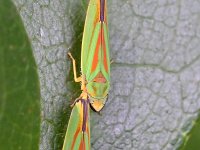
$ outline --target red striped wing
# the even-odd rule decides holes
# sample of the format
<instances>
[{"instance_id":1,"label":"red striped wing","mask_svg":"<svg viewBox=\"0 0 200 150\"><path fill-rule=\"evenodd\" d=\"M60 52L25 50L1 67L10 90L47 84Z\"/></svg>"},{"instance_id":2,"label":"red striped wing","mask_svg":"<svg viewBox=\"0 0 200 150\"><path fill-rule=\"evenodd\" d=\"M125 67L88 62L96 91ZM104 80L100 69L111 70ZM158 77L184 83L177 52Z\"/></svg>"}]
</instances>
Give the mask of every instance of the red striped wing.
<instances>
[{"instance_id":1,"label":"red striped wing","mask_svg":"<svg viewBox=\"0 0 200 150\"><path fill-rule=\"evenodd\" d=\"M64 142L63 149L61 150L90 150L90 134L89 115L89 102L88 100L80 99L80 100L76 102L73 108L68 125L68 126Z\"/></svg>"}]
</instances>

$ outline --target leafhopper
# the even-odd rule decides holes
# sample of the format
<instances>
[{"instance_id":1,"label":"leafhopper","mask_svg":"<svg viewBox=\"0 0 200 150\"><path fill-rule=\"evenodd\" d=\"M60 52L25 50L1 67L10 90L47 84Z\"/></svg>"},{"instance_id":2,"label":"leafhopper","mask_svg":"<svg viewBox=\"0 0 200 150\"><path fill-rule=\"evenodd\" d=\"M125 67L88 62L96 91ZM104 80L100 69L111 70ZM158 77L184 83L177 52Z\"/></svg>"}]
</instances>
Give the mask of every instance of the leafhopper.
<instances>
[{"instance_id":1,"label":"leafhopper","mask_svg":"<svg viewBox=\"0 0 200 150\"><path fill-rule=\"evenodd\" d=\"M74 101L73 107L68 126L63 147L63 150L90 150L90 137L89 108L93 109L96 112L100 112L104 106L106 102L110 86L110 68L109 45L108 36L107 13L107 7L106 9L107 0L90 0L88 7L85 23L82 42L81 57L81 73L80 77L77 77L76 66L76 61L69 52L68 54L73 62L74 82L81 82L81 88L82 92L80 96Z\"/></svg>"}]
</instances>

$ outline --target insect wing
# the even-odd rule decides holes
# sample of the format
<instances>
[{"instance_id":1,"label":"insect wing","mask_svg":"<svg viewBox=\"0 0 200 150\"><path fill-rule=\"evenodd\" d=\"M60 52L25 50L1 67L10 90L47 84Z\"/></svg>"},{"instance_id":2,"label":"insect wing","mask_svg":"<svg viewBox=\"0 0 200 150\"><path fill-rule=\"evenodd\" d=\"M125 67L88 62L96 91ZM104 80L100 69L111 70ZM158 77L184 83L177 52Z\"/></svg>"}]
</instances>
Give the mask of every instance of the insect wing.
<instances>
[{"instance_id":1,"label":"insect wing","mask_svg":"<svg viewBox=\"0 0 200 150\"><path fill-rule=\"evenodd\" d=\"M101 71L107 80L110 80L110 66L108 37L107 18L107 10L106 5L107 1L105 0L90 0L88 7L86 19L84 29L82 44L81 59L81 69L83 74L86 75L86 81L90 81Z\"/></svg>"},{"instance_id":2,"label":"insect wing","mask_svg":"<svg viewBox=\"0 0 200 150\"><path fill-rule=\"evenodd\" d=\"M65 137L63 148L62 150L90 150L90 132L89 111L89 102L86 100L82 100L77 101L73 107L68 125L67 131Z\"/></svg>"}]
</instances>

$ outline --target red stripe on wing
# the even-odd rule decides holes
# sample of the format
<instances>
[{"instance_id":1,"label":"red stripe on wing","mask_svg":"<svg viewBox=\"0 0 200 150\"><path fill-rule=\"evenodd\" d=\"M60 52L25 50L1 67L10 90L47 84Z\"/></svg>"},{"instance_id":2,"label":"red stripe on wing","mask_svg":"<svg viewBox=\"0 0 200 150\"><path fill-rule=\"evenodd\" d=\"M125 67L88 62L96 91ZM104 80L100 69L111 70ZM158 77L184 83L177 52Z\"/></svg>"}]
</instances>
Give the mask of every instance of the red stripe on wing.
<instances>
[{"instance_id":1,"label":"red stripe on wing","mask_svg":"<svg viewBox=\"0 0 200 150\"><path fill-rule=\"evenodd\" d=\"M92 65L91 72L95 71L96 68L98 63L98 57L99 51L100 47L99 49L101 42L101 32L99 32L98 38L96 46L94 55Z\"/></svg>"},{"instance_id":2,"label":"red stripe on wing","mask_svg":"<svg viewBox=\"0 0 200 150\"><path fill-rule=\"evenodd\" d=\"M84 135L81 140L80 147L79 145L79 150L86 150L85 142L84 137Z\"/></svg>"},{"instance_id":3,"label":"red stripe on wing","mask_svg":"<svg viewBox=\"0 0 200 150\"><path fill-rule=\"evenodd\" d=\"M80 127L78 128L77 129L74 135L72 144L71 149L72 150L74 149L74 147L77 137L80 132L81 128Z\"/></svg>"}]
</instances>

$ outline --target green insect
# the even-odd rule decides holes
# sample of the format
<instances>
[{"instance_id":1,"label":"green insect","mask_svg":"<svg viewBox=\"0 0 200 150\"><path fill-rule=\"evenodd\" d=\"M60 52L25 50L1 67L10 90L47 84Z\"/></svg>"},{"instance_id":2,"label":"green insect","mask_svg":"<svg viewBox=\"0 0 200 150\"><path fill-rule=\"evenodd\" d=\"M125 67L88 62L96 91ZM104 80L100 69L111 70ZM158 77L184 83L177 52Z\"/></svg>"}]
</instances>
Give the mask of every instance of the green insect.
<instances>
[{"instance_id":1,"label":"green insect","mask_svg":"<svg viewBox=\"0 0 200 150\"><path fill-rule=\"evenodd\" d=\"M81 82L81 88L82 92L80 96L76 99L73 105L73 109L71 114L63 147L63 150L90 150L90 129L89 116L90 112L89 108L91 108L98 113L104 106L106 102L110 86L110 68L109 45L108 38L107 15L107 7L106 9L107 0L90 0L87 12L83 35L81 55L81 76L77 78L76 67L76 63L70 52L68 54L73 61L73 66L74 78L75 82Z\"/></svg>"}]
</instances>

